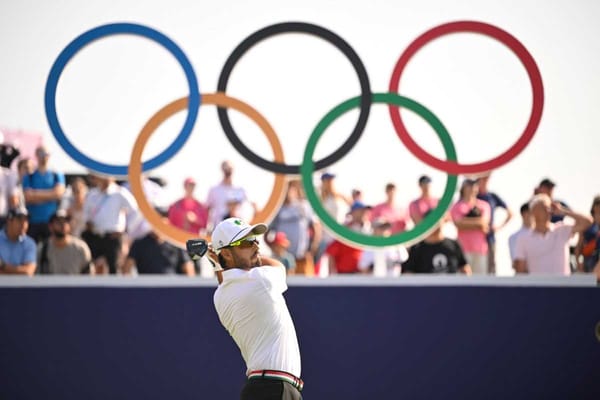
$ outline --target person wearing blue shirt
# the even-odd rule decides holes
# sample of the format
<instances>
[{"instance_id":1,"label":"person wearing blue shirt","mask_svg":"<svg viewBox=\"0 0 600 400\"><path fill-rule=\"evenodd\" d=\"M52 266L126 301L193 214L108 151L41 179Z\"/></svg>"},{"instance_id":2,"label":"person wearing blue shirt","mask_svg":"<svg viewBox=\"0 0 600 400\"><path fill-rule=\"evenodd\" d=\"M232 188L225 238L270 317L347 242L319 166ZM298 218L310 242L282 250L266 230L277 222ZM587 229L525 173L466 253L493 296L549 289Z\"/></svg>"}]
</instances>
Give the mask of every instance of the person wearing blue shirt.
<instances>
[{"instance_id":1,"label":"person wearing blue shirt","mask_svg":"<svg viewBox=\"0 0 600 400\"><path fill-rule=\"evenodd\" d=\"M16 274L32 276L35 272L36 268L36 259L37 251L35 241L30 237L26 235L28 224L28 211L24 208L18 208L9 210L5 228L0 231L0 274Z\"/></svg>"},{"instance_id":2,"label":"person wearing blue shirt","mask_svg":"<svg viewBox=\"0 0 600 400\"><path fill-rule=\"evenodd\" d=\"M57 211L59 202L62 198L65 191L65 178L63 174L48 169L48 162L50 154L45 146L39 146L36 150L36 156L38 164L36 171L31 174L23 176L23 180L22 184L25 201L29 214L29 226L28 235L38 242L42 241L48 238L50 234L48 224L51 216Z\"/></svg>"}]
</instances>

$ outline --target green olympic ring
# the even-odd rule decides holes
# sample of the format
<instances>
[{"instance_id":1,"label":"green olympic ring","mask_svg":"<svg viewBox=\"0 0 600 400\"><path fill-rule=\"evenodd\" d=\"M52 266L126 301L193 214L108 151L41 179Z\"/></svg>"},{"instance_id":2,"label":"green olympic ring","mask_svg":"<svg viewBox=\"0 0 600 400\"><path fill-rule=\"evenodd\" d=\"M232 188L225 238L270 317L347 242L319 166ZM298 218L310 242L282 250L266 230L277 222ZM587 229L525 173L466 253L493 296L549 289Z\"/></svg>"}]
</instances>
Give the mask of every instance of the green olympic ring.
<instances>
[{"instance_id":1,"label":"green olympic ring","mask_svg":"<svg viewBox=\"0 0 600 400\"><path fill-rule=\"evenodd\" d=\"M424 219L410 230L391 235L387 237L367 235L353 230L346 226L339 224L327 211L323 206L315 190L312 177L314 170L314 164L313 157L317 143L327 128L339 117L352 109L360 106L361 97L354 97L338 105L323 117L311 134L306 146L300 171L307 198L313 209L324 224L341 240L350 244L371 247L382 247L402 244L409 245L420 240L431 232L449 209L457 184L458 179L456 175L447 174L446 186L443 195L438 204ZM452 140L448 132L440 120L429 110L424 106L413 100L394 93L373 93L372 103L381 103L405 107L422 117L434 130L442 142L447 160L457 161L456 151Z\"/></svg>"}]
</instances>

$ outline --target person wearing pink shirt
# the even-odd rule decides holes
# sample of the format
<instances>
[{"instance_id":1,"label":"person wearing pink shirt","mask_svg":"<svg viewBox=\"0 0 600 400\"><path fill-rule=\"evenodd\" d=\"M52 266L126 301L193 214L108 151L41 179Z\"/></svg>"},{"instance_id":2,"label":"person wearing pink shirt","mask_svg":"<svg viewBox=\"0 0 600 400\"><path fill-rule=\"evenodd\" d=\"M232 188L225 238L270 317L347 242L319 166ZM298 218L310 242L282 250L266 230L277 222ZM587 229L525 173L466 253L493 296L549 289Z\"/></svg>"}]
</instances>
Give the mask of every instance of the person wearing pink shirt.
<instances>
[{"instance_id":1,"label":"person wearing pink shirt","mask_svg":"<svg viewBox=\"0 0 600 400\"><path fill-rule=\"evenodd\" d=\"M488 244L486 235L489 230L489 224L491 211L488 203L482 200L477 199L478 189L477 181L472 179L465 179L462 184L460 191L460 200L451 208L451 214L453 221L457 228L458 232L457 239L464 251L467 260L472 269L473 274L486 274L488 270Z\"/></svg>"},{"instance_id":2,"label":"person wearing pink shirt","mask_svg":"<svg viewBox=\"0 0 600 400\"><path fill-rule=\"evenodd\" d=\"M571 271L569 261L569 241L573 235L585 231L592 223L592 217L574 212L566 208L558 202L553 202L547 194L539 193L534 196L530 202L529 206L534 222L533 228L524 233L517 238L515 253L515 269L517 273L564 275L570 275ZM552 224L551 219L553 215L568 216L574 220L574 225L560 222Z\"/></svg>"},{"instance_id":3,"label":"person wearing pink shirt","mask_svg":"<svg viewBox=\"0 0 600 400\"><path fill-rule=\"evenodd\" d=\"M184 180L184 197L174 203L169 207L168 214L168 218L171 224L190 233L198 234L204 232L206 228L208 219L208 210L204 205L194 198L193 193L195 189L196 183L191 177Z\"/></svg>"},{"instance_id":4,"label":"person wearing pink shirt","mask_svg":"<svg viewBox=\"0 0 600 400\"><path fill-rule=\"evenodd\" d=\"M430 191L431 177L424 175L419 178L418 182L421 193L420 197L412 201L409 205L409 210L410 216L415 225L417 224L425 217L423 216L438 205L439 199L431 196Z\"/></svg>"},{"instance_id":5,"label":"person wearing pink shirt","mask_svg":"<svg viewBox=\"0 0 600 400\"><path fill-rule=\"evenodd\" d=\"M382 203L375 206L371 211L371 221L382 219L388 221L391 225L391 230L392 234L402 232L406 230L409 221L409 217L407 211L396 204L395 200L396 186L392 183L388 183L385 188L386 200Z\"/></svg>"}]
</instances>

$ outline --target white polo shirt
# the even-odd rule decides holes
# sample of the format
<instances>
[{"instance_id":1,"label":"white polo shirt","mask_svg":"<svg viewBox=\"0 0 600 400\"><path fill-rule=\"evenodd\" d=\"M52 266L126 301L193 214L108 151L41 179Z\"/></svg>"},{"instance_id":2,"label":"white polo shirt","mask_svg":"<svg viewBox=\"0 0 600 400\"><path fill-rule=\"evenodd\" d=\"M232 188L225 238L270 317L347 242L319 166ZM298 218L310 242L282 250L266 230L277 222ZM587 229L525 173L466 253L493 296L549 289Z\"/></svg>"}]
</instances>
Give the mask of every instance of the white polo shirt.
<instances>
[{"instance_id":1,"label":"white polo shirt","mask_svg":"<svg viewBox=\"0 0 600 400\"><path fill-rule=\"evenodd\" d=\"M570 275L569 254L568 243L572 235L573 225L557 224L551 224L550 230L544 234L539 233L532 229L527 230L519 235L516 240L515 253L515 259L525 260L530 274Z\"/></svg>"},{"instance_id":2,"label":"white polo shirt","mask_svg":"<svg viewBox=\"0 0 600 400\"><path fill-rule=\"evenodd\" d=\"M137 206L132 194L125 188L115 183L111 183L105 193L96 188L91 189L85 199L83 213L86 222L92 222L97 233L103 234L109 232L125 232L126 228L136 227L140 223L140 219L137 213Z\"/></svg>"},{"instance_id":3,"label":"white polo shirt","mask_svg":"<svg viewBox=\"0 0 600 400\"><path fill-rule=\"evenodd\" d=\"M255 370L280 370L300 377L301 371L300 353L294 325L282 293L287 290L286 273L284 267L261 266L247 271L240 269L231 269L223 272L223 281L214 293L214 302L220 321L234 339L240 350L247 367L247 374Z\"/></svg>"},{"instance_id":4,"label":"white polo shirt","mask_svg":"<svg viewBox=\"0 0 600 400\"><path fill-rule=\"evenodd\" d=\"M516 251L516 244L518 237L531 229L524 226L522 226L518 231L509 236L508 242L509 244L509 252L511 260L512 261L513 261L517 258L515 257Z\"/></svg>"}]
</instances>

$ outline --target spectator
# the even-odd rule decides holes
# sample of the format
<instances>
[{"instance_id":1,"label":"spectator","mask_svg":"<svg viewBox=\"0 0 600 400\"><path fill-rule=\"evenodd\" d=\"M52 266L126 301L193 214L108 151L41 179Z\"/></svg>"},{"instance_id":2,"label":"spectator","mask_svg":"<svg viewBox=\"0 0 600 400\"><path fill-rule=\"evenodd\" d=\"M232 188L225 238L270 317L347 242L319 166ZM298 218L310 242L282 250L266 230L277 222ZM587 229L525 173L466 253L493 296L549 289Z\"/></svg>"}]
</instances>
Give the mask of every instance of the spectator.
<instances>
[{"instance_id":1,"label":"spectator","mask_svg":"<svg viewBox=\"0 0 600 400\"><path fill-rule=\"evenodd\" d=\"M564 209L569 209L569 206L564 202L560 200L555 200L553 196L554 189L556 185L554 182L547 178L544 178L540 183L534 191L534 195L537 194L544 194L548 195L553 202L557 202L561 204ZM560 222L564 219L564 215L552 214L551 218L551 222L554 223Z\"/></svg>"},{"instance_id":2,"label":"spectator","mask_svg":"<svg viewBox=\"0 0 600 400\"><path fill-rule=\"evenodd\" d=\"M347 245L340 241L334 239L327 248L326 253L329 257L329 270L330 274L337 273L341 274L356 273L360 272L359 263L362 256L362 249ZM352 206L349 213L350 218L347 226L351 229L356 231L365 233L370 232L369 213L371 207L359 202L355 202Z\"/></svg>"},{"instance_id":3,"label":"spectator","mask_svg":"<svg viewBox=\"0 0 600 400\"><path fill-rule=\"evenodd\" d=\"M9 210L17 207L20 203L21 192L18 186L18 178L15 173L6 167L0 166L0 229L4 226L7 216Z\"/></svg>"},{"instance_id":4,"label":"spectator","mask_svg":"<svg viewBox=\"0 0 600 400\"><path fill-rule=\"evenodd\" d=\"M142 222L137 212L137 206L132 194L126 189L116 184L114 178L91 175L94 188L90 190L84 204L84 217L86 221L86 228L81 236L90 248L97 273L104 273L107 266L109 271L112 275L117 272L119 260L123 252L124 235L127 229L134 229Z\"/></svg>"},{"instance_id":5,"label":"spectator","mask_svg":"<svg viewBox=\"0 0 600 400\"><path fill-rule=\"evenodd\" d=\"M123 269L123 274L131 274L135 266L139 274L183 274L189 276L195 276L195 269L193 264L186 251L175 246L166 241L159 235L153 232L149 232L146 236L135 240L132 244L128 255L125 261Z\"/></svg>"},{"instance_id":6,"label":"spectator","mask_svg":"<svg viewBox=\"0 0 600 400\"><path fill-rule=\"evenodd\" d=\"M451 208L451 214L453 221L457 228L458 232L458 240L464 252L467 262L471 266L473 274L485 274L488 270L487 266L488 262L487 258L488 246L486 235L489 230L490 211L490 207L487 202L477 199L478 187L477 181L472 179L465 179L462 184L460 191L460 200Z\"/></svg>"},{"instance_id":7,"label":"spectator","mask_svg":"<svg viewBox=\"0 0 600 400\"><path fill-rule=\"evenodd\" d=\"M349 228L355 231L365 233L371 233L371 213L373 208L361 202L354 202L352 205L348 214L349 218L347 225Z\"/></svg>"},{"instance_id":8,"label":"spectator","mask_svg":"<svg viewBox=\"0 0 600 400\"><path fill-rule=\"evenodd\" d=\"M418 182L421 193L420 197L412 201L409 206L409 210L410 216L414 224L418 224L423 219L425 214L438 205L439 199L431 196L430 189L431 179L428 175L423 175L419 178Z\"/></svg>"},{"instance_id":9,"label":"spectator","mask_svg":"<svg viewBox=\"0 0 600 400\"><path fill-rule=\"evenodd\" d=\"M384 202L377 205L372 209L371 214L372 220L380 219L384 219L391 224L391 232L394 234L405 231L409 222L409 216L406 210L398 206L395 201L396 187L394 183L388 183L385 188L385 193L386 199Z\"/></svg>"},{"instance_id":10,"label":"spectator","mask_svg":"<svg viewBox=\"0 0 600 400\"><path fill-rule=\"evenodd\" d=\"M274 219L269 226L272 231L285 233L286 237L290 241L289 251L295 256L296 273L310 276L314 275L314 256L317 252L321 238L321 225L318 219L314 215L310 206L302 194L301 181L294 180L289 182L285 200Z\"/></svg>"},{"instance_id":11,"label":"spectator","mask_svg":"<svg viewBox=\"0 0 600 400\"><path fill-rule=\"evenodd\" d=\"M335 181L336 175L329 172L324 172L321 176L321 181L320 196L322 204L326 211L340 224L344 224L347 213L348 206L352 204L350 199L338 192L335 186ZM323 230L319 247L315 256L315 268L317 274L318 270L319 261L325 250L334 239L328 231Z\"/></svg>"},{"instance_id":12,"label":"spectator","mask_svg":"<svg viewBox=\"0 0 600 400\"><path fill-rule=\"evenodd\" d=\"M58 203L61 199L65 191L65 178L63 174L58 172L53 171L48 168L48 162L50 154L45 146L40 146L36 149L37 169L33 174L23 176L23 188L25 201L29 212L30 222L28 235L38 242L46 239L49 235L48 223L50 218L58 209Z\"/></svg>"},{"instance_id":13,"label":"spectator","mask_svg":"<svg viewBox=\"0 0 600 400\"><path fill-rule=\"evenodd\" d=\"M0 145L0 167L11 169L12 162L19 157L20 153L19 149L14 146L15 145L2 143ZM4 141L4 138L2 137L1 141Z\"/></svg>"},{"instance_id":14,"label":"spectator","mask_svg":"<svg viewBox=\"0 0 600 400\"><path fill-rule=\"evenodd\" d=\"M285 233L280 231L275 233L273 239L267 242L272 250L272 257L281 262L285 267L288 274L294 274L296 268L296 264L294 255L288 251L289 245L290 247L290 242L287 238Z\"/></svg>"},{"instance_id":15,"label":"spectator","mask_svg":"<svg viewBox=\"0 0 600 400\"><path fill-rule=\"evenodd\" d=\"M522 225L520 229L516 232L511 235L508 240L509 244L509 251L513 269L515 268L515 262L516 242L520 236L529 230L533 227L533 221L529 207L529 203L524 203L520 209L520 213L522 220Z\"/></svg>"},{"instance_id":16,"label":"spectator","mask_svg":"<svg viewBox=\"0 0 600 400\"><path fill-rule=\"evenodd\" d=\"M73 275L92 272L91 261L91 253L89 248L85 242L71 234L71 218L67 212L61 209L52 215L49 222L50 237L46 240L38 245L38 258L39 272L42 274L62 274Z\"/></svg>"},{"instance_id":17,"label":"spectator","mask_svg":"<svg viewBox=\"0 0 600 400\"><path fill-rule=\"evenodd\" d=\"M227 212L223 217L223 219L234 218L241 218L241 213L242 215L241 209L243 202L242 198L238 198L236 194L232 194L230 198L227 199L226 203L226 207Z\"/></svg>"},{"instance_id":18,"label":"spectator","mask_svg":"<svg viewBox=\"0 0 600 400\"><path fill-rule=\"evenodd\" d=\"M171 224L181 229L196 235L205 233L208 221L208 209L199 201L194 196L194 192L196 185L194 178L186 178L184 182L184 197L175 202L169 207L168 214L168 218Z\"/></svg>"},{"instance_id":19,"label":"spectator","mask_svg":"<svg viewBox=\"0 0 600 400\"><path fill-rule=\"evenodd\" d=\"M70 185L70 195L63 197L60 208L66 211L70 219L70 228L72 236L80 237L86 225L84 214L84 204L88 191L88 187L84 179L80 177L75 177Z\"/></svg>"},{"instance_id":20,"label":"spectator","mask_svg":"<svg viewBox=\"0 0 600 400\"><path fill-rule=\"evenodd\" d=\"M599 259L600 249L600 196L596 196L593 200L592 206L590 211L593 221L592 225L583 232L579 237L575 252L577 260L577 268L579 272L592 272Z\"/></svg>"},{"instance_id":21,"label":"spectator","mask_svg":"<svg viewBox=\"0 0 600 400\"><path fill-rule=\"evenodd\" d=\"M163 188L164 182L159 178L150 178L144 175L141 182L144 195L150 205L156 209L164 210L168 203L165 200L165 192ZM136 239L143 237L152 230L151 224L143 217L141 213L136 212L134 217L128 218L126 226L127 240L123 240L122 248L122 255L125 256L129 251L128 245ZM126 192L131 193L131 184L128 180L124 182L115 182ZM124 260L122 258L120 265Z\"/></svg>"},{"instance_id":22,"label":"spectator","mask_svg":"<svg viewBox=\"0 0 600 400\"><path fill-rule=\"evenodd\" d=\"M0 274L16 274L32 276L35 272L36 268L36 248L35 241L30 237L26 235L28 224L28 211L23 206L9 210L6 225L0 232Z\"/></svg>"},{"instance_id":23,"label":"spectator","mask_svg":"<svg viewBox=\"0 0 600 400\"><path fill-rule=\"evenodd\" d=\"M573 234L584 232L592 223L591 217L580 214L565 208L558 202L553 202L547 194L540 193L534 196L529 205L534 221L534 227L520 235L516 241L515 258L515 268L518 273L570 275L571 271L569 261L568 243ZM551 222L551 214L556 214L573 218L575 222L573 225L560 223L555 224Z\"/></svg>"},{"instance_id":24,"label":"spectator","mask_svg":"<svg viewBox=\"0 0 600 400\"><path fill-rule=\"evenodd\" d=\"M410 248L408 260L402 266L402 273L459 273L471 275L471 268L466 258L458 241L450 239L445 237L442 228L441 222L434 231L422 241Z\"/></svg>"},{"instance_id":25,"label":"spectator","mask_svg":"<svg viewBox=\"0 0 600 400\"><path fill-rule=\"evenodd\" d=\"M32 160L29 158L24 158L19 160L17 166L18 180L21 185L22 182L24 177L28 175L33 174L35 170L35 167Z\"/></svg>"},{"instance_id":26,"label":"spectator","mask_svg":"<svg viewBox=\"0 0 600 400\"><path fill-rule=\"evenodd\" d=\"M391 276L396 277L400 275L402 270L401 266L408 258L408 253L405 247L400 245L396 245L377 250L365 249L362 253L358 266L359 270L363 272L372 272L374 276L380 277ZM372 221L373 236L380 236L387 237L391 235L391 224L383 219Z\"/></svg>"},{"instance_id":27,"label":"spectator","mask_svg":"<svg viewBox=\"0 0 600 400\"><path fill-rule=\"evenodd\" d=\"M244 203L242 213L245 220L251 220L253 216L248 214L253 214L253 210L248 210L255 207L253 205L249 205L246 193L243 188L233 184L233 164L229 161L222 161L221 168L223 175L223 179L218 185L214 186L209 190L208 197L206 204L209 210L210 229L213 229L218 223L222 221L228 212L227 201L234 197L238 198Z\"/></svg>"},{"instance_id":28,"label":"spectator","mask_svg":"<svg viewBox=\"0 0 600 400\"><path fill-rule=\"evenodd\" d=\"M19 160L17 167L19 195L18 203L20 207L21 206L25 207L26 205L22 187L23 177L27 175L33 174L35 170L33 162L30 158L24 158Z\"/></svg>"},{"instance_id":29,"label":"spectator","mask_svg":"<svg viewBox=\"0 0 600 400\"><path fill-rule=\"evenodd\" d=\"M335 181L336 175L328 172L326 172L321 175L321 188L320 195L323 206L332 217L339 223L344 223L346 214L347 207L351 204L350 199L338 192L335 186Z\"/></svg>"},{"instance_id":30,"label":"spectator","mask_svg":"<svg viewBox=\"0 0 600 400\"><path fill-rule=\"evenodd\" d=\"M487 202L490 208L490 214L489 229L486 237L488 244L488 273L492 275L496 274L495 245L496 243L495 232L506 226L511 219L513 215L512 211L502 199L495 193L488 191L488 183L490 175L489 174L479 178L478 180L479 190L477 196L478 199ZM494 215L497 208L504 208L506 215L502 223L495 225L494 222Z\"/></svg>"},{"instance_id":31,"label":"spectator","mask_svg":"<svg viewBox=\"0 0 600 400\"><path fill-rule=\"evenodd\" d=\"M363 202L363 194L361 190L356 188L354 189L352 189L351 194L352 201L353 203L357 201Z\"/></svg>"}]
</instances>

